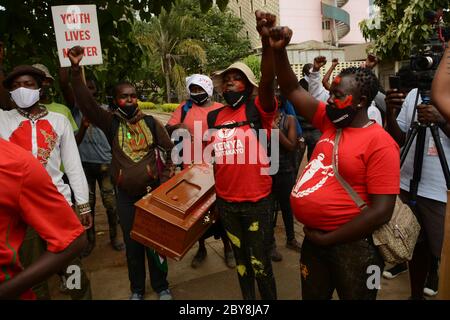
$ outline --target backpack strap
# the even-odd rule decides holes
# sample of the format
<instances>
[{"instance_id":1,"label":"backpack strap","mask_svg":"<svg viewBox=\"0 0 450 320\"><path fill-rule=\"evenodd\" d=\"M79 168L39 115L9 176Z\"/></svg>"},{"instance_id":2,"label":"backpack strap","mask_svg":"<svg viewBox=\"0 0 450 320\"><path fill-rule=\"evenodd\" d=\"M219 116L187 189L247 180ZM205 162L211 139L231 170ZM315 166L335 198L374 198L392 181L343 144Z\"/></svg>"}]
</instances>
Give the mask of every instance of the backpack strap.
<instances>
[{"instance_id":1,"label":"backpack strap","mask_svg":"<svg viewBox=\"0 0 450 320\"><path fill-rule=\"evenodd\" d=\"M207 116L207 124L209 129L217 128L216 127L215 125L219 112L225 108L225 106L220 108L219 108L215 110L209 112Z\"/></svg>"},{"instance_id":2,"label":"backpack strap","mask_svg":"<svg viewBox=\"0 0 450 320\"><path fill-rule=\"evenodd\" d=\"M160 144L158 142L158 138L156 130L156 125L154 117L150 115L145 115L144 118L144 120L147 126L150 130L153 136L154 140L154 144L156 145Z\"/></svg>"},{"instance_id":3,"label":"backpack strap","mask_svg":"<svg viewBox=\"0 0 450 320\"><path fill-rule=\"evenodd\" d=\"M245 107L245 111L247 120L223 125L215 125L218 115L226 106L212 111L208 113L207 118L208 128L213 129L224 129L222 128L230 129L246 125L248 125L252 128L257 131L262 128L262 124L261 119L259 112L254 103L254 100L251 98L247 100Z\"/></svg>"},{"instance_id":4,"label":"backpack strap","mask_svg":"<svg viewBox=\"0 0 450 320\"><path fill-rule=\"evenodd\" d=\"M190 99L189 98L183 106L182 105L181 116L180 123L183 123L186 116L188 112L192 107L193 105L193 101Z\"/></svg>"}]
</instances>

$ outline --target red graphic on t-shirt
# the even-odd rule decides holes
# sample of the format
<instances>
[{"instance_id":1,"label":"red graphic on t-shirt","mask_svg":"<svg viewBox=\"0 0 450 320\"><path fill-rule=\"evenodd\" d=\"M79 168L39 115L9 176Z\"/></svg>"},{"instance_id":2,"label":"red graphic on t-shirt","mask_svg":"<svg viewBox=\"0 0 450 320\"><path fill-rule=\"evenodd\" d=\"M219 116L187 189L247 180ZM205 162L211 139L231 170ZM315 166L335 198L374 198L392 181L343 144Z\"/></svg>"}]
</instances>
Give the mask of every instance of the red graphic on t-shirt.
<instances>
[{"instance_id":1,"label":"red graphic on t-shirt","mask_svg":"<svg viewBox=\"0 0 450 320\"><path fill-rule=\"evenodd\" d=\"M36 127L36 142L38 150L37 151L37 159L45 166L47 163L51 153L56 145L58 135L57 134L48 120L38 120L35 125ZM32 132L33 128L30 120L24 120L11 135L9 140L13 143L20 146L26 150L32 152Z\"/></svg>"}]
</instances>

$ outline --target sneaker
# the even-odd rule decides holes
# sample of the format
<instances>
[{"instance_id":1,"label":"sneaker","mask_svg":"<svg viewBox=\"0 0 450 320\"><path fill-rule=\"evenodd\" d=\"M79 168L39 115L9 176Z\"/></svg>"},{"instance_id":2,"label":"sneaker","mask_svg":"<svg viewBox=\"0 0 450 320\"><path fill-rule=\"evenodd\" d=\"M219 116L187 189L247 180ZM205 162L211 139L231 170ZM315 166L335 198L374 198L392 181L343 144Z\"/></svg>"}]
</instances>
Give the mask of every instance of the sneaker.
<instances>
[{"instance_id":1,"label":"sneaker","mask_svg":"<svg viewBox=\"0 0 450 320\"><path fill-rule=\"evenodd\" d=\"M397 277L399 275L407 271L408 269L406 263L402 263L394 266L391 268L387 270L383 271L383 277L387 279L393 279Z\"/></svg>"},{"instance_id":2,"label":"sneaker","mask_svg":"<svg viewBox=\"0 0 450 320\"><path fill-rule=\"evenodd\" d=\"M224 258L226 265L230 268L234 268L236 267L236 263L234 257L233 251L231 250L224 252Z\"/></svg>"},{"instance_id":3,"label":"sneaker","mask_svg":"<svg viewBox=\"0 0 450 320\"><path fill-rule=\"evenodd\" d=\"M301 246L299 242L294 238L295 239L290 240L286 242L286 248L299 252L301 251Z\"/></svg>"},{"instance_id":4,"label":"sneaker","mask_svg":"<svg viewBox=\"0 0 450 320\"><path fill-rule=\"evenodd\" d=\"M200 266L205 259L207 254L206 248L200 249L200 247L193 259L191 263L191 267L194 268L196 268Z\"/></svg>"},{"instance_id":5,"label":"sneaker","mask_svg":"<svg viewBox=\"0 0 450 320\"><path fill-rule=\"evenodd\" d=\"M437 273L433 272L428 274L424 289L424 294L429 297L433 297L437 295L438 291L438 284L439 280Z\"/></svg>"},{"instance_id":6,"label":"sneaker","mask_svg":"<svg viewBox=\"0 0 450 320\"><path fill-rule=\"evenodd\" d=\"M283 258L281 254L276 248L277 247L274 247L271 252L271 260L275 262L279 262L282 261Z\"/></svg>"},{"instance_id":7,"label":"sneaker","mask_svg":"<svg viewBox=\"0 0 450 320\"><path fill-rule=\"evenodd\" d=\"M169 289L165 289L167 290L164 290L160 292L159 293L159 300L173 300L173 298L170 290Z\"/></svg>"},{"instance_id":8,"label":"sneaker","mask_svg":"<svg viewBox=\"0 0 450 320\"><path fill-rule=\"evenodd\" d=\"M120 242L117 238L113 238L115 239L111 239L111 244L112 248L116 251L122 251L126 248L125 247L124 243Z\"/></svg>"},{"instance_id":9,"label":"sneaker","mask_svg":"<svg viewBox=\"0 0 450 320\"><path fill-rule=\"evenodd\" d=\"M130 300L144 300L144 295L142 294L136 293L132 293L129 299Z\"/></svg>"}]
</instances>

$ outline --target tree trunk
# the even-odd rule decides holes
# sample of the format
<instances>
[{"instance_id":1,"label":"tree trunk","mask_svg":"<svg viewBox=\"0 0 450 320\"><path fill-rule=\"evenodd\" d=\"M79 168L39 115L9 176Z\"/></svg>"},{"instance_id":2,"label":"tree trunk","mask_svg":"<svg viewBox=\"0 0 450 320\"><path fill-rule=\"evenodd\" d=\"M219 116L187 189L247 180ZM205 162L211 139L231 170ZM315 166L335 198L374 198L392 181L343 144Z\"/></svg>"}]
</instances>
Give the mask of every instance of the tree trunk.
<instances>
[{"instance_id":1,"label":"tree trunk","mask_svg":"<svg viewBox=\"0 0 450 320\"><path fill-rule=\"evenodd\" d=\"M167 60L167 58L164 58L163 61L163 70L165 78L166 86L167 103L171 103L171 91L170 76L169 63Z\"/></svg>"},{"instance_id":2,"label":"tree trunk","mask_svg":"<svg viewBox=\"0 0 450 320\"><path fill-rule=\"evenodd\" d=\"M170 57L168 57L166 56L164 60L164 76L166 79L166 84L167 98L167 102L170 103L172 102L171 95L172 87L171 89L170 80L170 71L171 73L170 66Z\"/></svg>"}]
</instances>

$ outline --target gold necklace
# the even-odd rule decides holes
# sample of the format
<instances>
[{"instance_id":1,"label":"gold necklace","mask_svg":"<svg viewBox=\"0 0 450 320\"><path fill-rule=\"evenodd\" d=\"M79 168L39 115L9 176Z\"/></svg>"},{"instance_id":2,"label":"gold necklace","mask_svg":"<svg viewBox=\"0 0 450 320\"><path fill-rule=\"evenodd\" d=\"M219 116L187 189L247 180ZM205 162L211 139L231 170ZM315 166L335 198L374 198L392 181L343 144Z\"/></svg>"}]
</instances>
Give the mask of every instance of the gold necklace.
<instances>
[{"instance_id":1,"label":"gold necklace","mask_svg":"<svg viewBox=\"0 0 450 320\"><path fill-rule=\"evenodd\" d=\"M373 120L369 120L362 128L366 128L373 124L375 122Z\"/></svg>"}]
</instances>

